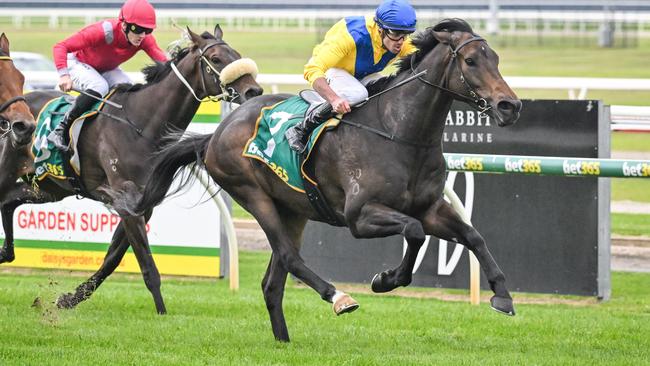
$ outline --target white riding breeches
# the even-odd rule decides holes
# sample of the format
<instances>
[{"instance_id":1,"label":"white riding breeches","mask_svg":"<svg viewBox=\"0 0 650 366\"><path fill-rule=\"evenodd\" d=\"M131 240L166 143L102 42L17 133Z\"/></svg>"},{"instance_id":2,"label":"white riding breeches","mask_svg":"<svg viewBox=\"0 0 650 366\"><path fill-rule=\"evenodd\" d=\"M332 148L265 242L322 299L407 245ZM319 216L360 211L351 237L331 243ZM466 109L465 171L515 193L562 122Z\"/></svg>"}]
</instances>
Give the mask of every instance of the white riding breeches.
<instances>
[{"instance_id":1,"label":"white riding breeches","mask_svg":"<svg viewBox=\"0 0 650 366\"><path fill-rule=\"evenodd\" d=\"M368 92L365 86L369 84L372 81L383 76L378 73L371 74L365 77L360 81L356 79L353 75L342 69L336 68L331 68L325 72L327 82L334 92L349 102L353 106L365 100L368 96Z\"/></svg>"},{"instance_id":2,"label":"white riding breeches","mask_svg":"<svg viewBox=\"0 0 650 366\"><path fill-rule=\"evenodd\" d=\"M83 90L91 89L105 96L112 87L118 84L125 83L133 84L131 80L126 73L119 68L100 73L91 66L81 62L76 59L73 54L68 54L68 69L75 88Z\"/></svg>"}]
</instances>

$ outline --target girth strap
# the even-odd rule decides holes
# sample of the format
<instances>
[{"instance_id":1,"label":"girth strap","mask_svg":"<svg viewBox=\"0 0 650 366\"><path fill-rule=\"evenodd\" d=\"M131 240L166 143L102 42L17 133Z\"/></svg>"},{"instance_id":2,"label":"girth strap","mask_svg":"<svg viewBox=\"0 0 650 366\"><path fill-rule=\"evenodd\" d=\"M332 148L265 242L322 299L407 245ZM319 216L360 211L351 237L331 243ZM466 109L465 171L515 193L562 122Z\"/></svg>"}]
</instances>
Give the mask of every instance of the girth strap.
<instances>
[{"instance_id":1,"label":"girth strap","mask_svg":"<svg viewBox=\"0 0 650 366\"><path fill-rule=\"evenodd\" d=\"M310 164L305 163L305 156L301 154L300 165L304 167L305 173L302 177L304 188L310 203L319 216L327 223L334 226L345 226L345 224L339 220L335 212L327 202L319 188L309 179L306 179L306 175L310 176L315 178L314 169Z\"/></svg>"}]
</instances>

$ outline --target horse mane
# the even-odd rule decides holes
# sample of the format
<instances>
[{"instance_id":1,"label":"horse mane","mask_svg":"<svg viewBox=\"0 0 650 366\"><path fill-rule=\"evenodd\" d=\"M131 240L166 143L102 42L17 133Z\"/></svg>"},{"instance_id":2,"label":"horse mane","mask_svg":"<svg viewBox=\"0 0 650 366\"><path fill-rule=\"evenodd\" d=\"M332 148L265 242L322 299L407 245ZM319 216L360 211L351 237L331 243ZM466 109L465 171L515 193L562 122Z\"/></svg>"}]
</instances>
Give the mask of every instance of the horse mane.
<instances>
[{"instance_id":1,"label":"horse mane","mask_svg":"<svg viewBox=\"0 0 650 366\"><path fill-rule=\"evenodd\" d=\"M434 26L426 28L425 30L416 34L412 39L412 43L417 49L417 51L409 55L403 57L397 61L397 71L390 75L378 79L370 83L367 87L369 95L375 94L385 89L397 76L406 71L410 71L412 65L417 66L428 53L432 50L440 43L435 36L435 32L452 32L457 31L470 33L475 35L473 30L467 22L459 18L443 19Z\"/></svg>"},{"instance_id":2,"label":"horse mane","mask_svg":"<svg viewBox=\"0 0 650 366\"><path fill-rule=\"evenodd\" d=\"M155 61L155 63L147 66L142 69L145 79L145 83L129 84L120 84L116 86L116 92L134 92L155 84L162 80L172 71L171 66L172 62L176 63L183 59L191 51L195 50L197 45L187 47L183 48L174 53L172 59L164 63ZM213 35L208 32L201 33L201 38L208 40L209 39L216 39Z\"/></svg>"}]
</instances>

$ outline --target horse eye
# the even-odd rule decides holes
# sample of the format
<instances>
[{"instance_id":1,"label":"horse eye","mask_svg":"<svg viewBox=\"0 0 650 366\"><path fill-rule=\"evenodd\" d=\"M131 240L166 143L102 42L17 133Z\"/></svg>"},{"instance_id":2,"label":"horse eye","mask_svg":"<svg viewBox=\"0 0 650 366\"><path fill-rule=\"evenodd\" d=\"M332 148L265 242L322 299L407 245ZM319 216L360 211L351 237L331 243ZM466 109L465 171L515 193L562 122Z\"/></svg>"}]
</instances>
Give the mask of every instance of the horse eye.
<instances>
[{"instance_id":1,"label":"horse eye","mask_svg":"<svg viewBox=\"0 0 650 366\"><path fill-rule=\"evenodd\" d=\"M210 59L212 63L216 64L220 64L221 62L219 58L217 57L211 57L211 59Z\"/></svg>"},{"instance_id":2,"label":"horse eye","mask_svg":"<svg viewBox=\"0 0 650 366\"><path fill-rule=\"evenodd\" d=\"M466 60L465 58L465 63L469 66L474 66L475 64L474 60L471 58L467 58Z\"/></svg>"}]
</instances>

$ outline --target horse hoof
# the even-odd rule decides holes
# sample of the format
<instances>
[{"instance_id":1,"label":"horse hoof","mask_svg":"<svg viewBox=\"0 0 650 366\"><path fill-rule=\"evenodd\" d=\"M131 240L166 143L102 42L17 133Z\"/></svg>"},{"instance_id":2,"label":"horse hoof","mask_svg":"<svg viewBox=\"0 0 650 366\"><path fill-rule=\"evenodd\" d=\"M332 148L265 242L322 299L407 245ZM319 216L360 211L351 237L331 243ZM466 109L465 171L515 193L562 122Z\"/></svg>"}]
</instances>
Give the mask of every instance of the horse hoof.
<instances>
[{"instance_id":1,"label":"horse hoof","mask_svg":"<svg viewBox=\"0 0 650 366\"><path fill-rule=\"evenodd\" d=\"M379 273L374 276L371 282L371 288L373 292L378 293L383 293L388 292L394 289L395 287L388 286L385 282L386 276L386 272L381 272L383 273Z\"/></svg>"},{"instance_id":2,"label":"horse hoof","mask_svg":"<svg viewBox=\"0 0 650 366\"><path fill-rule=\"evenodd\" d=\"M70 309L74 308L77 304L77 303L74 299L74 295L71 293L67 293L61 295L57 298L56 303L57 308L62 309Z\"/></svg>"},{"instance_id":3,"label":"horse hoof","mask_svg":"<svg viewBox=\"0 0 650 366\"><path fill-rule=\"evenodd\" d=\"M514 316L515 312L512 299L508 298L493 296L491 299L491 305L492 309L502 314L510 316Z\"/></svg>"},{"instance_id":4,"label":"horse hoof","mask_svg":"<svg viewBox=\"0 0 650 366\"><path fill-rule=\"evenodd\" d=\"M14 261L15 259L15 255L13 251L12 252L8 252L3 249L0 249L0 263L10 263Z\"/></svg>"},{"instance_id":5,"label":"horse hoof","mask_svg":"<svg viewBox=\"0 0 650 366\"><path fill-rule=\"evenodd\" d=\"M352 312L359 308L358 302L348 295L344 294L339 298L337 300L333 305L333 309L336 315L338 316L343 314Z\"/></svg>"}]
</instances>

